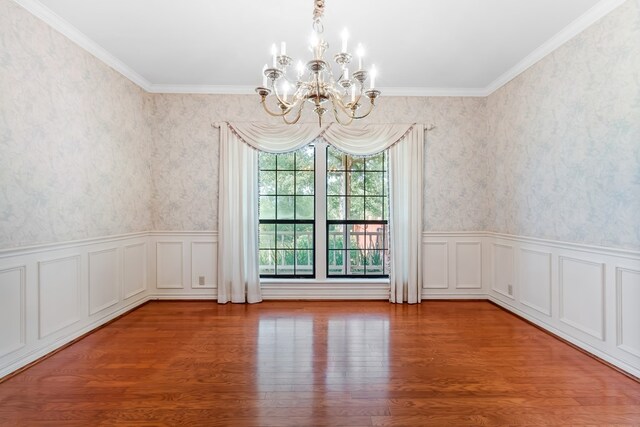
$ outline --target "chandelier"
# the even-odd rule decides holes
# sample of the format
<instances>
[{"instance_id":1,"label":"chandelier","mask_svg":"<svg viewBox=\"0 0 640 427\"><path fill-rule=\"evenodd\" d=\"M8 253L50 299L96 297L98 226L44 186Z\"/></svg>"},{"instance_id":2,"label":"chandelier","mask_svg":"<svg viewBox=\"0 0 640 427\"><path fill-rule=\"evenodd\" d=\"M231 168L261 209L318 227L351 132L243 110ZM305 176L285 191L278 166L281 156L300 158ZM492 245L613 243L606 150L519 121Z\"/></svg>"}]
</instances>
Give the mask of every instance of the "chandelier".
<instances>
[{"instance_id":1,"label":"chandelier","mask_svg":"<svg viewBox=\"0 0 640 427\"><path fill-rule=\"evenodd\" d=\"M334 77L331 64L324 59L324 55L329 46L322 38L323 26L324 0L314 0L313 25L313 33L309 48L314 58L304 64L299 60L296 68L297 74L295 82L286 75L294 59L286 55L286 44L282 41L279 55L275 44L271 47L272 67L264 66L262 86L255 89L261 98L261 104L269 115L283 118L288 125L297 123L307 102L314 105L313 110L318 116L319 125L322 126L322 117L328 109L332 111L336 121L343 125L350 125L354 120L366 118L375 107L375 100L381 93L375 88L376 67L372 67L370 71L363 70L363 61L364 51L361 44L357 47L358 68L349 76L349 65L353 56L347 51L348 34L345 29L342 34L342 50L333 57L339 68L338 79ZM267 105L267 99L274 99L277 109L273 112ZM370 101L366 111L361 111L363 96ZM369 77L369 88L365 91L365 83Z\"/></svg>"}]
</instances>

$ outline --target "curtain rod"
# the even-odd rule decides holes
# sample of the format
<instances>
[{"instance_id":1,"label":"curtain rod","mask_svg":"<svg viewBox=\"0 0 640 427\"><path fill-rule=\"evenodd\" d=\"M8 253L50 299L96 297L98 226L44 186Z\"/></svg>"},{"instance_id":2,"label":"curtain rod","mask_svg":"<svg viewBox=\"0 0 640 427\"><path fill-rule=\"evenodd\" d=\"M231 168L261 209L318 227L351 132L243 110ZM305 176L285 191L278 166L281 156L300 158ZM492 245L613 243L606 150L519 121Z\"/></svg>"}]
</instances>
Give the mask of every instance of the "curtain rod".
<instances>
[{"instance_id":1,"label":"curtain rod","mask_svg":"<svg viewBox=\"0 0 640 427\"><path fill-rule=\"evenodd\" d=\"M424 128L425 131L431 131L435 129L437 125L433 124L428 124L430 125L425 125ZM218 122L214 122L216 123L211 123L211 127L217 129L221 128L220 127L220 123Z\"/></svg>"}]
</instances>

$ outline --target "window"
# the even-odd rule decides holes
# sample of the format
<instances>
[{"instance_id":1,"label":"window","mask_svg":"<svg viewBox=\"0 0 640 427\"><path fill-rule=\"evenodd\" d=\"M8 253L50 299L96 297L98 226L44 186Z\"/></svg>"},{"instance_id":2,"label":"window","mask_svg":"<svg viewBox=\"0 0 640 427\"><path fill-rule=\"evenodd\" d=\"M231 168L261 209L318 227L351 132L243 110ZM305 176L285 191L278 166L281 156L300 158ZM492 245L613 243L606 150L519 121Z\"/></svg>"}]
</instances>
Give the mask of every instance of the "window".
<instances>
[{"instance_id":1,"label":"window","mask_svg":"<svg viewBox=\"0 0 640 427\"><path fill-rule=\"evenodd\" d=\"M259 157L259 238L260 272L261 277L314 277L315 227L315 152L313 146L308 146L294 153L277 154L261 153Z\"/></svg>"},{"instance_id":2,"label":"window","mask_svg":"<svg viewBox=\"0 0 640 427\"><path fill-rule=\"evenodd\" d=\"M386 153L364 158L346 155L318 140L314 145L307 146L293 153L277 154L259 153L259 232L260 274L262 278L307 278L344 277L379 278L388 277L388 190L387 157Z\"/></svg>"},{"instance_id":3,"label":"window","mask_svg":"<svg viewBox=\"0 0 640 427\"><path fill-rule=\"evenodd\" d=\"M367 158L359 158L343 154L332 147L328 147L326 175L327 189L327 277L346 276L379 277L388 275L387 256L388 193L387 188L386 152Z\"/></svg>"}]
</instances>

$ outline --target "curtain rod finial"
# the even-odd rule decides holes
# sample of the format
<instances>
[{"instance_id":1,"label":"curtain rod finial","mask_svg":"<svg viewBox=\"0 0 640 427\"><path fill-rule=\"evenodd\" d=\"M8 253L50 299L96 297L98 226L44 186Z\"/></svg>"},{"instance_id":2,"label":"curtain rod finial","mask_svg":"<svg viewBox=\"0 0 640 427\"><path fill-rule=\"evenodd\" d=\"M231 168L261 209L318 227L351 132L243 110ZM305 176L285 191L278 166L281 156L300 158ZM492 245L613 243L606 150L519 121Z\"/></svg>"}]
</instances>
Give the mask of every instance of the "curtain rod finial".
<instances>
[{"instance_id":1,"label":"curtain rod finial","mask_svg":"<svg viewBox=\"0 0 640 427\"><path fill-rule=\"evenodd\" d=\"M433 130L437 127L436 126L435 124L428 124L430 125L425 125L425 126L424 130L428 131L432 131Z\"/></svg>"}]
</instances>

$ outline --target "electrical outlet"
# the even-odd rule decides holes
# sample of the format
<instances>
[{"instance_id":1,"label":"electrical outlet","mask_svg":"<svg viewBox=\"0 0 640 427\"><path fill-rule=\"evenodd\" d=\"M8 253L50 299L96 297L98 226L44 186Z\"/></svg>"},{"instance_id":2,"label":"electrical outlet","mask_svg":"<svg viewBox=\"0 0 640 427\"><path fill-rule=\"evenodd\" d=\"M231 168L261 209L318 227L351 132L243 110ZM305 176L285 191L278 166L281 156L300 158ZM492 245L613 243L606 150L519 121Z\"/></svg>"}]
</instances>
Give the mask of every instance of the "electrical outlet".
<instances>
[{"instance_id":1,"label":"electrical outlet","mask_svg":"<svg viewBox=\"0 0 640 427\"><path fill-rule=\"evenodd\" d=\"M513 289L512 285L508 285L508 293L509 295L513 295Z\"/></svg>"},{"instance_id":2,"label":"electrical outlet","mask_svg":"<svg viewBox=\"0 0 640 427\"><path fill-rule=\"evenodd\" d=\"M205 284L205 276L199 276L199 286L204 286Z\"/></svg>"}]
</instances>

